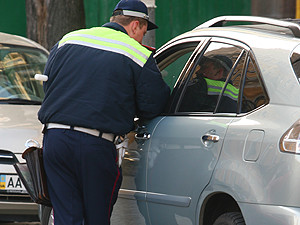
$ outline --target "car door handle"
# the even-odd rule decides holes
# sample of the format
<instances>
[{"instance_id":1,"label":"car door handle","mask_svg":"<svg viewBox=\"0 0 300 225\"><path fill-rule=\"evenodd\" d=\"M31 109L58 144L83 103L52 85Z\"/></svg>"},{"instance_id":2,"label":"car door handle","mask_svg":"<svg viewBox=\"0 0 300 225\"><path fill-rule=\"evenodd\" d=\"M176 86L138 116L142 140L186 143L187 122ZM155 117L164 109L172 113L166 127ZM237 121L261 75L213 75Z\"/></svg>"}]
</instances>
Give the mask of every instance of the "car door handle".
<instances>
[{"instance_id":1,"label":"car door handle","mask_svg":"<svg viewBox=\"0 0 300 225\"><path fill-rule=\"evenodd\" d=\"M135 139L140 140L146 140L150 139L151 136L150 133L145 133L147 132L143 133L139 133L135 134Z\"/></svg>"},{"instance_id":2,"label":"car door handle","mask_svg":"<svg viewBox=\"0 0 300 225\"><path fill-rule=\"evenodd\" d=\"M215 143L219 141L220 137L218 135L214 134L206 134L202 136L203 143L204 142L208 142L207 141Z\"/></svg>"}]
</instances>

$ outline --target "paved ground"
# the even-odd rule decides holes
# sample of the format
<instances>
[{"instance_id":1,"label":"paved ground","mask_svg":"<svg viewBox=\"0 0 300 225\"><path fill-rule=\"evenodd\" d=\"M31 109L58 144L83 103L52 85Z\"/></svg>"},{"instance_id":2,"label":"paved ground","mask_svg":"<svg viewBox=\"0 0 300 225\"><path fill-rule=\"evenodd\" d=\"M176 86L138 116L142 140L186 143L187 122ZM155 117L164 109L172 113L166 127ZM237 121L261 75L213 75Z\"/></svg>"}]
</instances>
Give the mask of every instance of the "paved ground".
<instances>
[{"instance_id":1,"label":"paved ground","mask_svg":"<svg viewBox=\"0 0 300 225\"><path fill-rule=\"evenodd\" d=\"M23 223L19 222L14 222L12 223L0 223L0 225L40 225L40 223L38 222L32 222L28 223L30 222L25 223L21 222Z\"/></svg>"}]
</instances>

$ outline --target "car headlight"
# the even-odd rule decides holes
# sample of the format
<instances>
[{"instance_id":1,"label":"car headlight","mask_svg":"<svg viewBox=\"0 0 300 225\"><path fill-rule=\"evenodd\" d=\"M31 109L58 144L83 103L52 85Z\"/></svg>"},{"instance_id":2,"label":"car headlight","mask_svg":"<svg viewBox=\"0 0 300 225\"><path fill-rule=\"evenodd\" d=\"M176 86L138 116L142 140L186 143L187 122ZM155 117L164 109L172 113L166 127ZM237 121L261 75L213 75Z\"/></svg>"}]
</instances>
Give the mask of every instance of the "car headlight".
<instances>
[{"instance_id":1,"label":"car headlight","mask_svg":"<svg viewBox=\"0 0 300 225\"><path fill-rule=\"evenodd\" d=\"M283 135L280 140L280 150L284 152L288 152L298 154L300 154L300 120L297 121L297 122L293 124L293 126L286 131Z\"/></svg>"}]
</instances>

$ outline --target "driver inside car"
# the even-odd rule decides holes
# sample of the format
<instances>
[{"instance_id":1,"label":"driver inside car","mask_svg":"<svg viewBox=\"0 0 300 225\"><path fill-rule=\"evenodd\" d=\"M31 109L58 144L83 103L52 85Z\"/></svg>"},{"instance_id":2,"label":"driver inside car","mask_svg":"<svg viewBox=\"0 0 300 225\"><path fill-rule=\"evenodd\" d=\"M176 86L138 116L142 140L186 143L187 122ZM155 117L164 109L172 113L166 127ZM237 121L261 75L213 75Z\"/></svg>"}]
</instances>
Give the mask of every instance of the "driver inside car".
<instances>
[{"instance_id":1,"label":"driver inside car","mask_svg":"<svg viewBox=\"0 0 300 225\"><path fill-rule=\"evenodd\" d=\"M239 90L233 86L231 81L228 82L223 94L222 93L222 89L226 83L227 76L231 69L233 64L231 60L227 57L222 55L215 55L210 57L203 57L200 62L197 66L196 70L192 77L191 81L188 84L182 104L180 108L180 112L214 112L218 101L219 96L222 94L222 97L220 100L218 107L217 112L229 112L235 113L237 106L238 94Z\"/></svg>"}]
</instances>

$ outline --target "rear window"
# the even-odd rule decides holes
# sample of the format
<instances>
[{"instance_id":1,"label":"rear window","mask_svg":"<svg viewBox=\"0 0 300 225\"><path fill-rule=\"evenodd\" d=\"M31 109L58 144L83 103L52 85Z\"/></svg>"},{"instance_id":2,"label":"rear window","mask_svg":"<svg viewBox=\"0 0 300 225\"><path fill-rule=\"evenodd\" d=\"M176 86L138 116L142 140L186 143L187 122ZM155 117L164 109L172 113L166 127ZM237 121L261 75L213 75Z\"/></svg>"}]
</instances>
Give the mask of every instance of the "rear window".
<instances>
[{"instance_id":1,"label":"rear window","mask_svg":"<svg viewBox=\"0 0 300 225\"><path fill-rule=\"evenodd\" d=\"M42 82L34 80L34 75L38 73L42 74L47 60L48 54L38 49L19 46L9 46L0 44L0 104L9 103L20 104L25 103L27 104L31 102L34 103L39 103L43 100L44 96Z\"/></svg>"},{"instance_id":2,"label":"rear window","mask_svg":"<svg viewBox=\"0 0 300 225\"><path fill-rule=\"evenodd\" d=\"M291 57L291 63L294 71L297 77L299 84L300 82L300 46L297 46L294 51Z\"/></svg>"}]
</instances>

